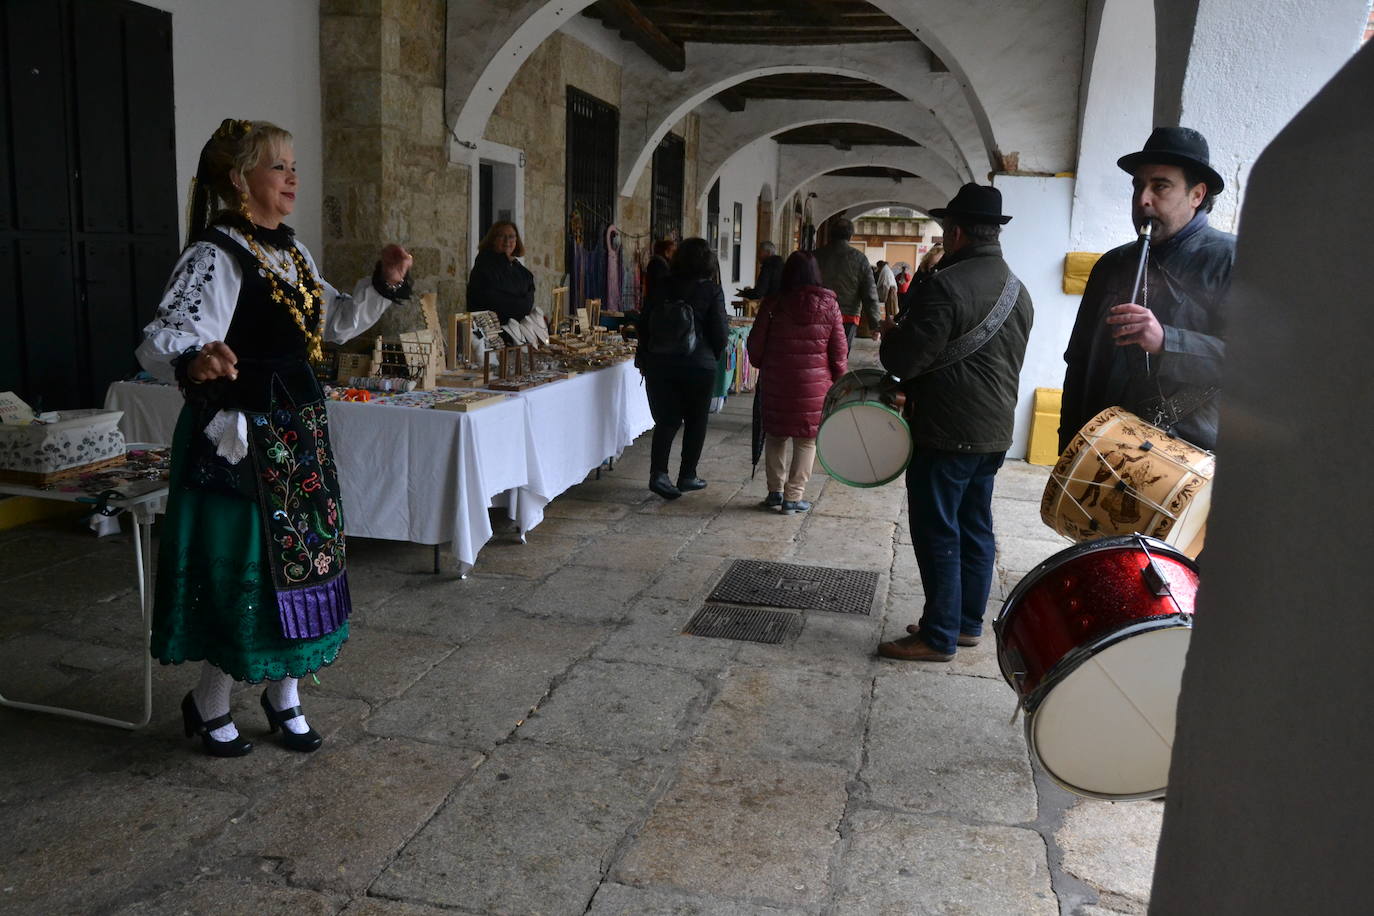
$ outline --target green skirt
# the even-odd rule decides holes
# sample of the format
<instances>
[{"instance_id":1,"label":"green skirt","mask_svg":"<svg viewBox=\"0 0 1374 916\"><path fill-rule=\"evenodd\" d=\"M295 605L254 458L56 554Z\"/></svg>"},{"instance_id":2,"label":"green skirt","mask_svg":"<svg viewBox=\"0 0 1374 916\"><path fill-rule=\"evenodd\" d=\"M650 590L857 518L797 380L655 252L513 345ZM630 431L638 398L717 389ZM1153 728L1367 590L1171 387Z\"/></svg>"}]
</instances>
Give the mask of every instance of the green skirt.
<instances>
[{"instance_id":1,"label":"green skirt","mask_svg":"<svg viewBox=\"0 0 1374 916\"><path fill-rule=\"evenodd\" d=\"M174 436L167 510L162 522L150 652L164 664L206 660L237 680L252 683L307 675L334 661L349 633L347 621L336 631L314 639L288 639L282 636L276 597L265 552L258 506L252 501L229 493L185 487L188 444L195 432L191 409L183 408Z\"/></svg>"}]
</instances>

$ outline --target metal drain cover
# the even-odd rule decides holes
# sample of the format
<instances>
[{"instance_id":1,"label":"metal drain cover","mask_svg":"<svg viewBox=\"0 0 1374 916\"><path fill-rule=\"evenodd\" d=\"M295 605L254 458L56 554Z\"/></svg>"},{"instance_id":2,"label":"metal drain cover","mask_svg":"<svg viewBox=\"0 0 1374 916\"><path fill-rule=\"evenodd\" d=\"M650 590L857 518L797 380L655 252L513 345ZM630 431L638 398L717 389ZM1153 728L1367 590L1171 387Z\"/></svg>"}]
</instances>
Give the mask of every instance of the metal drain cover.
<instances>
[{"instance_id":1,"label":"metal drain cover","mask_svg":"<svg viewBox=\"0 0 1374 916\"><path fill-rule=\"evenodd\" d=\"M783 642L801 620L797 615L783 611L756 608L706 604L696 613L683 631L684 635L740 640L769 644L777 644Z\"/></svg>"},{"instance_id":2,"label":"metal drain cover","mask_svg":"<svg viewBox=\"0 0 1374 916\"><path fill-rule=\"evenodd\" d=\"M806 566L753 560L736 560L706 600L715 602L826 611L870 615L879 573L868 571Z\"/></svg>"}]
</instances>

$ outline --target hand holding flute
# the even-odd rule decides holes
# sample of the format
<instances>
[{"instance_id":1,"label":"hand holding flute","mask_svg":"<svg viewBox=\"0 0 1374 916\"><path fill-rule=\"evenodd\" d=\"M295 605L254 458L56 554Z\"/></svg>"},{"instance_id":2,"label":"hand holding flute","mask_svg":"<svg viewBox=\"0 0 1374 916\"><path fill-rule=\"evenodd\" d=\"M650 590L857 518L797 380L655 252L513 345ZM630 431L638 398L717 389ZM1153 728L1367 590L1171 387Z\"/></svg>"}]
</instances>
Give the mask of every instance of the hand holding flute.
<instances>
[{"instance_id":1,"label":"hand holding flute","mask_svg":"<svg viewBox=\"0 0 1374 916\"><path fill-rule=\"evenodd\" d=\"M1163 328L1150 310L1137 302L1141 295L1149 253L1149 248L1152 223L1148 220L1140 227L1140 254L1130 302L1115 306L1109 310L1106 321L1117 346L1139 345L1147 354L1158 354L1163 350L1164 336Z\"/></svg>"}]
</instances>

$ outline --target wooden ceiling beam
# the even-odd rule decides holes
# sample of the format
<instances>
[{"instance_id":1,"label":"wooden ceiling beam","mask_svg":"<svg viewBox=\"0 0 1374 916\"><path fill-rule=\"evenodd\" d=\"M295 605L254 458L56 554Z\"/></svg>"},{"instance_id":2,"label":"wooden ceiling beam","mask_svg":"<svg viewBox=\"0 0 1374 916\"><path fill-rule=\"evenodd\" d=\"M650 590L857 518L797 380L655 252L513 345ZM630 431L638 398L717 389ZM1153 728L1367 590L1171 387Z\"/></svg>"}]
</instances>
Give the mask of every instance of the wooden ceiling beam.
<instances>
[{"instance_id":1,"label":"wooden ceiling beam","mask_svg":"<svg viewBox=\"0 0 1374 916\"><path fill-rule=\"evenodd\" d=\"M714 98L727 112L736 113L744 111L747 104L747 98L741 94L734 88L728 88L716 94Z\"/></svg>"},{"instance_id":2,"label":"wooden ceiling beam","mask_svg":"<svg viewBox=\"0 0 1374 916\"><path fill-rule=\"evenodd\" d=\"M619 30L622 37L632 42L658 63L670 72L682 72L686 68L685 53L682 43L671 38L631 0L599 0L596 4L596 15L608 26Z\"/></svg>"}]
</instances>

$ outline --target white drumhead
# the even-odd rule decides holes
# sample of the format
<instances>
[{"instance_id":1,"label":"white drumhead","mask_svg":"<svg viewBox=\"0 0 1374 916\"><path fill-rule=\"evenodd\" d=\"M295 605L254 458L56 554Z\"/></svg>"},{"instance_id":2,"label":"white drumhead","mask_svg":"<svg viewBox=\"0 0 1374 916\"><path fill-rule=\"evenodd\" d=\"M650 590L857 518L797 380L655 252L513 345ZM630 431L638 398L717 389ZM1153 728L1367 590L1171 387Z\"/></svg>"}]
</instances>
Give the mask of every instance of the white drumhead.
<instances>
[{"instance_id":1,"label":"white drumhead","mask_svg":"<svg viewBox=\"0 0 1374 916\"><path fill-rule=\"evenodd\" d=\"M1184 507L1179 517L1163 539L1168 543L1184 551L1191 546L1205 527L1210 509L1212 479L1206 479L1190 501ZM1197 554L1189 554L1195 559Z\"/></svg>"},{"instance_id":2,"label":"white drumhead","mask_svg":"<svg viewBox=\"0 0 1374 916\"><path fill-rule=\"evenodd\" d=\"M857 486L876 486L893 480L905 469L910 460L912 447L908 427L895 412L875 402L860 402L842 406L826 417L820 428L817 440L817 454L828 474L846 484Z\"/></svg>"},{"instance_id":3,"label":"white drumhead","mask_svg":"<svg viewBox=\"0 0 1374 916\"><path fill-rule=\"evenodd\" d=\"M1032 715L1027 727L1033 750L1048 773L1064 787L1081 794L1109 798L1146 798L1161 795L1167 787L1181 679L1191 632L1191 627L1168 627L1137 634L1096 653L1056 683Z\"/></svg>"}]
</instances>

